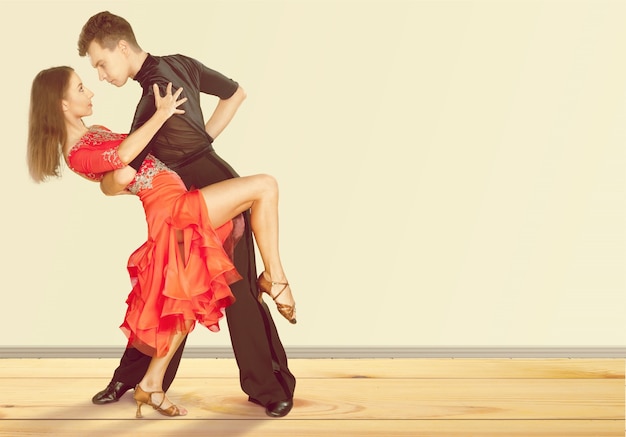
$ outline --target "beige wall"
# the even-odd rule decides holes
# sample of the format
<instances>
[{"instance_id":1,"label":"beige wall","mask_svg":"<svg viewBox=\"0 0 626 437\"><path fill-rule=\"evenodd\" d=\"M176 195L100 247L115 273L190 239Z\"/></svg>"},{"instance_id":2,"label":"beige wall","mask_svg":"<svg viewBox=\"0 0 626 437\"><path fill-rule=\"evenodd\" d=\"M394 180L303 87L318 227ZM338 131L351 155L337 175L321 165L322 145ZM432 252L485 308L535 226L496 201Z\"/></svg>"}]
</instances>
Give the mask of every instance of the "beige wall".
<instances>
[{"instance_id":1,"label":"beige wall","mask_svg":"<svg viewBox=\"0 0 626 437\"><path fill-rule=\"evenodd\" d=\"M269 172L281 183L281 252L298 302L298 326L276 318L284 344L291 346L498 346L620 346L626 344L626 177L626 3L602 1L441 1L220 1L132 2L122 1L26 1L0 2L2 53L4 171L0 173L3 197L0 332L0 345L122 345L125 340L119 329L129 284L125 269L126 256L146 238L141 208L135 197L105 198L96 186L66 171L63 179L37 186L28 179L25 154L29 86L40 69L62 64L72 65L94 93L95 115L85 121L127 131L140 90L134 81L119 89L99 82L87 59L77 57L75 45L82 23L104 8L127 18L134 26L141 45L152 54L185 53L238 80L249 96L233 123L215 144L220 154L242 174ZM216 336L197 328L189 344L229 345L226 329ZM215 100L205 99L207 115Z\"/></svg>"}]
</instances>

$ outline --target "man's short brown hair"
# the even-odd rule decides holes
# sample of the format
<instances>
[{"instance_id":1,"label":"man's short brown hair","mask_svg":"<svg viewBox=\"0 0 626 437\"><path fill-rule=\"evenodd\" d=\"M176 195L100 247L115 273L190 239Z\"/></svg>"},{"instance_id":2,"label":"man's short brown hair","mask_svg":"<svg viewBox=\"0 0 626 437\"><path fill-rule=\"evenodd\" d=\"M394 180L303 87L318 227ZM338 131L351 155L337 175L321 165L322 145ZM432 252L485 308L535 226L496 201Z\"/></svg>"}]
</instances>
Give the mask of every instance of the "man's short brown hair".
<instances>
[{"instance_id":1,"label":"man's short brown hair","mask_svg":"<svg viewBox=\"0 0 626 437\"><path fill-rule=\"evenodd\" d=\"M134 49L140 49L130 23L123 18L113 14L108 11L103 11L93 16L86 22L81 31L78 42L78 52L81 57L86 55L89 47L92 42L98 43L101 47L112 50L120 40L124 40L130 44Z\"/></svg>"}]
</instances>

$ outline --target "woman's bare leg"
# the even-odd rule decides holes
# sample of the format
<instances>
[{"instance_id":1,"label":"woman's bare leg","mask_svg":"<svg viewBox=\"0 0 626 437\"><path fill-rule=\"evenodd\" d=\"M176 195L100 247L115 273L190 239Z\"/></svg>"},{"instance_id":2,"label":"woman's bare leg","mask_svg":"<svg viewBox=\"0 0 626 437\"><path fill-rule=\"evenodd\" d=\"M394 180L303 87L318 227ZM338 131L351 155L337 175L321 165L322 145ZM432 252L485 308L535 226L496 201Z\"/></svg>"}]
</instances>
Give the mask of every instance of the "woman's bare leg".
<instances>
[{"instance_id":1,"label":"woman's bare leg","mask_svg":"<svg viewBox=\"0 0 626 437\"><path fill-rule=\"evenodd\" d=\"M209 217L213 226L218 227L245 211L251 209L251 225L262 259L267 279L276 282L287 282L279 254L278 207L278 185L272 176L262 174L258 175L234 178L210 185L201 189L207 206ZM294 300L289 287L275 300L279 303L290 305L294 305ZM277 286L279 290L283 286Z\"/></svg>"},{"instance_id":2,"label":"woman's bare leg","mask_svg":"<svg viewBox=\"0 0 626 437\"><path fill-rule=\"evenodd\" d=\"M259 175L234 178L207 186L201 189L207 208L210 221L214 227L219 227L246 210L251 209L251 225L262 259L267 279L276 282L287 283L286 277L280 259L278 247L278 187L274 178L268 175ZM173 337L167 354L163 357L153 357L147 371L139 385L144 392L163 392L162 385L166 370L173 356L185 337L185 333L175 333ZM290 288L286 287L277 299L277 303L294 306L294 302ZM166 409L173 404L163 394L154 393L151 400L154 404L159 405L162 400L161 408ZM181 415L187 415L187 410L178 406Z\"/></svg>"},{"instance_id":3,"label":"woman's bare leg","mask_svg":"<svg viewBox=\"0 0 626 437\"><path fill-rule=\"evenodd\" d=\"M162 357L154 357L152 358L147 371L143 378L139 383L139 387L146 392L163 392L162 386L165 373L172 358L185 337L185 333L180 332L173 335L169 349L166 355ZM165 397L165 394L156 393L152 395L151 401L157 406L163 401L160 408L166 409L173 404ZM186 415L188 410L178 406L181 415Z\"/></svg>"}]
</instances>

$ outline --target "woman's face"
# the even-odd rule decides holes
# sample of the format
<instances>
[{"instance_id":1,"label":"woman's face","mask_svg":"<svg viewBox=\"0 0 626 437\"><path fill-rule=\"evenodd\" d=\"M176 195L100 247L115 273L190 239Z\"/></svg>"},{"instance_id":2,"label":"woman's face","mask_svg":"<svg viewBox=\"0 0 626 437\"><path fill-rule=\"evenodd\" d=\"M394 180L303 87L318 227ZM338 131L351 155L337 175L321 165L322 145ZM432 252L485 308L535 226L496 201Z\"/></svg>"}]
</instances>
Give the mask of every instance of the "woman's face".
<instances>
[{"instance_id":1,"label":"woman's face","mask_svg":"<svg viewBox=\"0 0 626 437\"><path fill-rule=\"evenodd\" d=\"M62 105L66 118L76 119L91 115L93 113L91 100L94 94L82 84L80 77L74 72L72 72L67 90L66 90Z\"/></svg>"}]
</instances>

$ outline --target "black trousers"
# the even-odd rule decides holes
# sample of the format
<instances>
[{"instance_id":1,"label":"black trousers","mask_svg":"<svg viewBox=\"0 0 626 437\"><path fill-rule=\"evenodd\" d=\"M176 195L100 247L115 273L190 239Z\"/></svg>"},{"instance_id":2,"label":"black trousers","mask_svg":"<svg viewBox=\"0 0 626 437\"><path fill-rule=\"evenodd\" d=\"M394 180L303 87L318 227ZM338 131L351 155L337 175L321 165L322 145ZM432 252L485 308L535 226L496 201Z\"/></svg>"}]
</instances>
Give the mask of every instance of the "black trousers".
<instances>
[{"instance_id":1,"label":"black trousers","mask_svg":"<svg viewBox=\"0 0 626 437\"><path fill-rule=\"evenodd\" d=\"M231 285L231 289L236 299L235 303L226 308L226 317L230 333L232 346L240 373L240 384L244 392L264 405L270 402L293 398L295 387L295 378L288 368L287 357L267 305L257 301L256 280L257 276L253 238L250 226L250 214L245 212L245 231L234 251L234 264L243 279ZM198 188L238 176L234 169L214 152L208 152L191 163L175 169L189 188ZM134 386L140 381L147 370L151 357L145 355L133 348L127 348L113 376L113 380ZM167 390L175 377L185 345L186 338L174 356L167 370L162 389Z\"/></svg>"}]
</instances>

